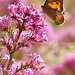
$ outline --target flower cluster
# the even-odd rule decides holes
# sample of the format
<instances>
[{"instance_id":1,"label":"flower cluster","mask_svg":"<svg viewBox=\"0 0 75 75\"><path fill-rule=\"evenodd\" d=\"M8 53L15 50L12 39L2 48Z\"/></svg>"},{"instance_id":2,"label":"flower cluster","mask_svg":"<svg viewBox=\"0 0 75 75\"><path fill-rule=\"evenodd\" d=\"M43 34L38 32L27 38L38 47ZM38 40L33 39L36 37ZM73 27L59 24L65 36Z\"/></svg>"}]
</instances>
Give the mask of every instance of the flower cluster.
<instances>
[{"instance_id":1,"label":"flower cluster","mask_svg":"<svg viewBox=\"0 0 75 75\"><path fill-rule=\"evenodd\" d=\"M18 24L17 22L17 28L18 28L22 27L22 30L29 30L27 31L31 30L32 31L42 29L45 25L45 23L41 13L37 10L33 8L33 5L29 6L31 7L26 6L21 3L20 3L16 5L12 5L8 7L10 17L15 20L17 20ZM23 22L23 26L22 25Z\"/></svg>"},{"instance_id":2,"label":"flower cluster","mask_svg":"<svg viewBox=\"0 0 75 75\"><path fill-rule=\"evenodd\" d=\"M1 36L0 44L2 44L2 46L5 46L9 52L10 55L8 55L10 56L6 55L3 57L3 61L1 60L2 61L1 64L1 70L3 74L4 75L13 75L17 74L22 75L28 75L33 73L33 70L40 70L44 68L45 67L44 62L39 55L35 54L36 53L32 54L32 53L27 56L29 56L29 60L24 64L21 64L20 68L19 69L16 65L15 73L14 70L13 72L12 65L16 63L15 62L13 58L14 55L17 50L19 50L19 48L24 47L28 47L36 44L42 42L47 41L46 33L45 33L44 29L46 25L46 23L45 23L43 18L42 15L39 10L34 9L33 5L29 6L31 7L26 6L20 2L21 3L19 3L16 5L10 5L8 8L9 16L0 17L0 31L4 31L3 35L2 33ZM14 24L17 26L13 28L13 22L15 22Z\"/></svg>"},{"instance_id":3,"label":"flower cluster","mask_svg":"<svg viewBox=\"0 0 75 75\"><path fill-rule=\"evenodd\" d=\"M44 60L42 60L42 58L40 57L41 56L34 53L34 54L31 53L31 54L28 54L29 58L28 61L25 63L25 65L21 64L21 68L20 69L17 68L17 70L16 70L18 72L17 74L20 74L22 75L27 73L28 74L30 73L33 74L33 72L34 70L40 70L43 69L45 67ZM21 71L18 70L23 69ZM24 70L25 69L25 70ZM19 71L19 72L18 71Z\"/></svg>"},{"instance_id":4,"label":"flower cluster","mask_svg":"<svg viewBox=\"0 0 75 75\"><path fill-rule=\"evenodd\" d=\"M1 22L0 25L0 30L2 31L6 31L11 34L7 34L9 38L6 42L4 36L4 34L2 34L2 36L3 40L0 42L8 48L10 46L11 51L14 49L13 44L16 45L17 45L15 49L18 50L19 48L24 46L27 47L31 45L35 45L35 44L40 42L47 41L47 39L46 35L44 31L44 27L46 26L46 23L45 23L41 13L37 10L33 8L33 5L30 6L30 7L23 5L25 4L19 3L16 5L12 5L8 7L9 17L4 16L6 17L1 17L0 22ZM14 39L14 33L12 27L12 21L17 21L16 28L15 28L17 31ZM18 40L21 35L19 34L22 34L22 41L20 41ZM27 31L27 33L23 33L23 31ZM9 28L8 26L9 23Z\"/></svg>"},{"instance_id":5,"label":"flower cluster","mask_svg":"<svg viewBox=\"0 0 75 75\"><path fill-rule=\"evenodd\" d=\"M40 70L44 68L45 67L44 60L41 59L40 55L34 54L36 53L32 54L33 53L29 54L28 53L29 59L26 63L26 65L31 65L29 66L34 68L32 69L38 70L39 69Z\"/></svg>"},{"instance_id":6,"label":"flower cluster","mask_svg":"<svg viewBox=\"0 0 75 75\"><path fill-rule=\"evenodd\" d=\"M3 58L3 62L1 67L0 65L1 68L4 68L4 70L1 72L6 71L6 74L11 75L16 74L16 73L20 75L24 75L25 73L25 75L29 74L33 74L33 71L36 70L40 70L44 68L45 67L44 62L39 55L35 54L36 53L32 54L33 53L29 54L28 53L29 58L27 62L25 64L21 64L21 67L20 65L16 66L17 67L15 68L13 69L12 66L13 66L16 67L14 65L12 65L17 63L13 60L15 59L12 59L12 61L9 67L9 69L7 69L3 67L6 67L6 65L10 58L8 55L5 55ZM15 69L15 73L14 70ZM31 57L31 58L30 59L30 57ZM21 68L18 68L19 67ZM0 70L1 70L1 69L0 68Z\"/></svg>"}]
</instances>

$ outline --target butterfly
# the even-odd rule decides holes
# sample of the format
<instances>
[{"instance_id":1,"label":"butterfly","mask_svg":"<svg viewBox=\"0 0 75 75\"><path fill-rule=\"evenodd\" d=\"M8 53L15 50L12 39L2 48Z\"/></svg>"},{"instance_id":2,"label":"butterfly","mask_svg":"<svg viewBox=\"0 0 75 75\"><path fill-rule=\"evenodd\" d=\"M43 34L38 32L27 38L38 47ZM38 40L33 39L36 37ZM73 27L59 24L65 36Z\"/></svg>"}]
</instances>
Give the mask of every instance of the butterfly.
<instances>
[{"instance_id":1,"label":"butterfly","mask_svg":"<svg viewBox=\"0 0 75 75\"><path fill-rule=\"evenodd\" d=\"M65 19L64 18L63 5L63 0L46 0L45 4L43 5L45 6L41 6L44 13L55 22L56 25L60 25L60 24L64 23Z\"/></svg>"}]
</instances>

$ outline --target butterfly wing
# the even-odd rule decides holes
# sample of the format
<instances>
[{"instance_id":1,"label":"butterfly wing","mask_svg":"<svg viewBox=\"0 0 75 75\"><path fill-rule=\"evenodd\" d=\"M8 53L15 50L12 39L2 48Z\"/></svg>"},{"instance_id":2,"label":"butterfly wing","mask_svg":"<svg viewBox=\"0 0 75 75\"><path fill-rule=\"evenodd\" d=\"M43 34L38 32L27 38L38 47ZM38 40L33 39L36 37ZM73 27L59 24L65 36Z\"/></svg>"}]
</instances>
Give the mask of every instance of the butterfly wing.
<instances>
[{"instance_id":1,"label":"butterfly wing","mask_svg":"<svg viewBox=\"0 0 75 75\"><path fill-rule=\"evenodd\" d=\"M43 12L50 18L54 21L56 25L59 25L63 23L64 21L64 17L62 13L63 9L63 1L61 0L46 0L45 4L44 5L43 7L42 5Z\"/></svg>"},{"instance_id":2,"label":"butterfly wing","mask_svg":"<svg viewBox=\"0 0 75 75\"><path fill-rule=\"evenodd\" d=\"M52 9L53 8L45 8L45 10L43 6L42 8L44 13L55 22L56 25L59 25L63 23L64 21L64 17L60 11Z\"/></svg>"},{"instance_id":3,"label":"butterfly wing","mask_svg":"<svg viewBox=\"0 0 75 75\"><path fill-rule=\"evenodd\" d=\"M45 10L43 6L42 5L42 9L44 13L45 14L54 21L55 21L56 17L56 11L51 8L45 8Z\"/></svg>"},{"instance_id":4,"label":"butterfly wing","mask_svg":"<svg viewBox=\"0 0 75 75\"><path fill-rule=\"evenodd\" d=\"M54 21L56 25L60 25L60 24L64 23L64 16L58 11L56 11L56 19Z\"/></svg>"},{"instance_id":5,"label":"butterfly wing","mask_svg":"<svg viewBox=\"0 0 75 75\"><path fill-rule=\"evenodd\" d=\"M46 0L45 5L44 3L44 8L49 8L51 7L47 4L52 4L52 2L55 2L60 9L59 11L62 12L63 10L63 0ZM57 4L58 3L60 4Z\"/></svg>"}]
</instances>

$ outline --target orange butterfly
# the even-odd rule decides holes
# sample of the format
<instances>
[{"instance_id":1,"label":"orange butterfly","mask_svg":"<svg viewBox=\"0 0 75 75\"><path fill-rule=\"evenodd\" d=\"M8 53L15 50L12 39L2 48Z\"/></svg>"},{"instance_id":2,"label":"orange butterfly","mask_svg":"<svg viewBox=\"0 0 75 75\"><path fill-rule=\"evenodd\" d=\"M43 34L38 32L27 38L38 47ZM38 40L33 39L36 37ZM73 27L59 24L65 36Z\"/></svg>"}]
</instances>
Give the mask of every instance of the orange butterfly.
<instances>
[{"instance_id":1,"label":"orange butterfly","mask_svg":"<svg viewBox=\"0 0 75 75\"><path fill-rule=\"evenodd\" d=\"M44 13L55 22L56 25L59 25L63 23L64 21L64 17L63 12L64 14L63 9L63 0L46 0L45 4L43 5L45 6L41 6Z\"/></svg>"}]
</instances>

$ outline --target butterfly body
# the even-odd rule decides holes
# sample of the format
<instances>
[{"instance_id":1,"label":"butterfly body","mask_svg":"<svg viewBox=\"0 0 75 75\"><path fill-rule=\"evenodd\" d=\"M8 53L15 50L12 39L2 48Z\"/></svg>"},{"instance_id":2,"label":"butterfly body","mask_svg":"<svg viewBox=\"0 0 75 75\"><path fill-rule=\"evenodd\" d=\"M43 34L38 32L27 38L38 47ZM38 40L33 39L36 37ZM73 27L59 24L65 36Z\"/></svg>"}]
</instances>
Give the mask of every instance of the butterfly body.
<instances>
[{"instance_id":1,"label":"butterfly body","mask_svg":"<svg viewBox=\"0 0 75 75\"><path fill-rule=\"evenodd\" d=\"M44 13L55 22L56 25L59 25L63 23L64 21L64 17L62 13L63 11L63 1L61 0L46 0L45 4L43 5L45 6L41 6Z\"/></svg>"}]
</instances>

